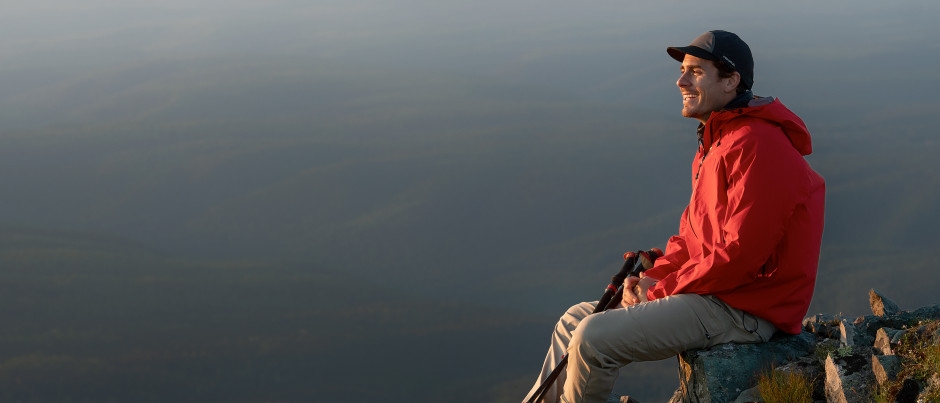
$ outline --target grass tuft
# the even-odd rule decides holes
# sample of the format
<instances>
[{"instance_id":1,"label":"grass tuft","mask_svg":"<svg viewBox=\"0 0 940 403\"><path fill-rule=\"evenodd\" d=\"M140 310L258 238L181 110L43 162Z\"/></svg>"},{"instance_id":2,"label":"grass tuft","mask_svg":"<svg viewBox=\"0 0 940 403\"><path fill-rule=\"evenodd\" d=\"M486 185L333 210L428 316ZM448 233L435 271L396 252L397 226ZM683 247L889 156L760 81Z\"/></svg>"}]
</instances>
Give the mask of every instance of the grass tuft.
<instances>
[{"instance_id":1,"label":"grass tuft","mask_svg":"<svg viewBox=\"0 0 940 403\"><path fill-rule=\"evenodd\" d=\"M804 402L812 401L812 396L813 388L812 381L798 372L789 371L772 370L763 374L758 380L758 390L765 403L781 403Z\"/></svg>"}]
</instances>

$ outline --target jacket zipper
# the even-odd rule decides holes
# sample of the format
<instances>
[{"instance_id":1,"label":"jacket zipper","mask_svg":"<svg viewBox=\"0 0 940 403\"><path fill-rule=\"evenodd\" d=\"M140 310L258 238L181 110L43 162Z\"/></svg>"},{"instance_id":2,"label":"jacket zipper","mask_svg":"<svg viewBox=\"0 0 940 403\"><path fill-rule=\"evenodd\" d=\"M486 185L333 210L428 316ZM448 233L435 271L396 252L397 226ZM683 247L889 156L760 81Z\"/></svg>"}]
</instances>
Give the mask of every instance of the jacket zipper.
<instances>
[{"instance_id":1,"label":"jacket zipper","mask_svg":"<svg viewBox=\"0 0 940 403\"><path fill-rule=\"evenodd\" d=\"M698 138L699 145L699 149L702 154L702 155L699 160L699 164L696 171L695 178L693 179L697 180L699 177L700 172L704 162L705 156L706 158L707 153L704 148L704 143L702 137Z\"/></svg>"}]
</instances>

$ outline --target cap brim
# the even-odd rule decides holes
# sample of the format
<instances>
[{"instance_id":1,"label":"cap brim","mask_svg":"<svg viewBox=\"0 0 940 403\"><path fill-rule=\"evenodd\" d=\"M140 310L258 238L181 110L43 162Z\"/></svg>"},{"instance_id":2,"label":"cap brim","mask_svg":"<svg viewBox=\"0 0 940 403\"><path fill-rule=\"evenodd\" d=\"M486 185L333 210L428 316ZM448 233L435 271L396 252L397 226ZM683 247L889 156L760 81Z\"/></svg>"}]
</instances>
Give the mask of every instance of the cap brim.
<instances>
[{"instance_id":1,"label":"cap brim","mask_svg":"<svg viewBox=\"0 0 940 403\"><path fill-rule=\"evenodd\" d=\"M694 46L687 46L685 47L668 47L667 52L672 58L680 62L682 62L686 54L687 54L704 59L711 60L718 60L715 56L709 52L701 48Z\"/></svg>"}]
</instances>

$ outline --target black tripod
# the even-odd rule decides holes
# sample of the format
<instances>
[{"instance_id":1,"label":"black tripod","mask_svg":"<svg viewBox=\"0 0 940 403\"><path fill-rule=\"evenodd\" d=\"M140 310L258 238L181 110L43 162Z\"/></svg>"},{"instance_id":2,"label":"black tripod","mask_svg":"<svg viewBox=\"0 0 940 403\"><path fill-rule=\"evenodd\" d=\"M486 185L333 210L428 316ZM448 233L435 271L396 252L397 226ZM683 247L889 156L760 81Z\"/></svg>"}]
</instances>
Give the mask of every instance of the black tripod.
<instances>
[{"instance_id":1,"label":"black tripod","mask_svg":"<svg viewBox=\"0 0 940 403\"><path fill-rule=\"evenodd\" d=\"M620 303L623 293L623 282L629 276L637 276L650 267L657 257L662 256L663 252L657 248L646 251L628 252L624 254L624 262L619 272L612 277L611 281L592 313L598 313L615 307ZM537 403L542 401L548 389L555 381L559 375L566 367L568 359L567 353L553 370L533 393L526 403Z\"/></svg>"}]
</instances>

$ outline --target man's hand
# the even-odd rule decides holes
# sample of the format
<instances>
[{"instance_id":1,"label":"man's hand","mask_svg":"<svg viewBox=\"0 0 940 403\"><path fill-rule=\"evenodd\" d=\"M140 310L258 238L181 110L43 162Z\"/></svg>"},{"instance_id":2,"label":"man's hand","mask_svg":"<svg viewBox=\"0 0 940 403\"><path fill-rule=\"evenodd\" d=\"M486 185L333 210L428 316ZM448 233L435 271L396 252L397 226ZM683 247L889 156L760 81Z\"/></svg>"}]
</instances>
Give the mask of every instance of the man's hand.
<instances>
[{"instance_id":1,"label":"man's hand","mask_svg":"<svg viewBox=\"0 0 940 403\"><path fill-rule=\"evenodd\" d=\"M630 276L625 279L623 286L623 296L621 304L622 307L628 307L643 302L647 302L647 290L652 286L658 282L658 280L640 273L640 277Z\"/></svg>"}]
</instances>

